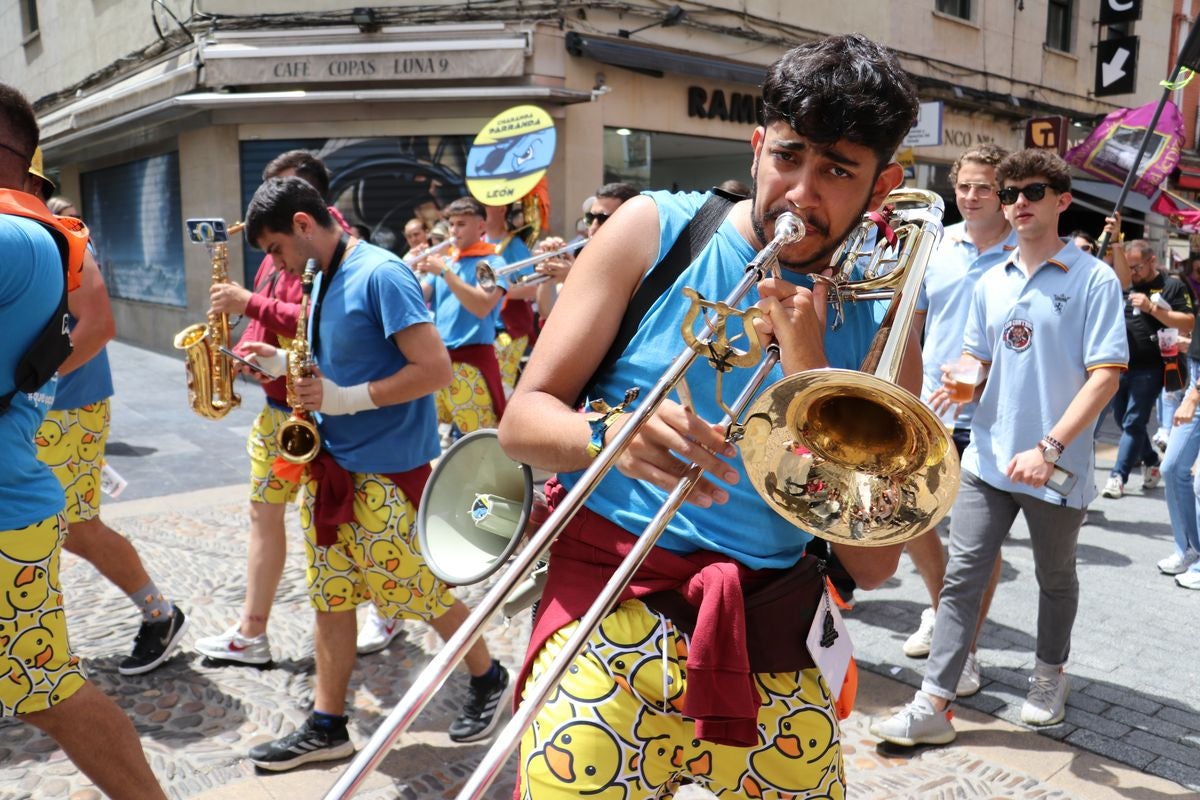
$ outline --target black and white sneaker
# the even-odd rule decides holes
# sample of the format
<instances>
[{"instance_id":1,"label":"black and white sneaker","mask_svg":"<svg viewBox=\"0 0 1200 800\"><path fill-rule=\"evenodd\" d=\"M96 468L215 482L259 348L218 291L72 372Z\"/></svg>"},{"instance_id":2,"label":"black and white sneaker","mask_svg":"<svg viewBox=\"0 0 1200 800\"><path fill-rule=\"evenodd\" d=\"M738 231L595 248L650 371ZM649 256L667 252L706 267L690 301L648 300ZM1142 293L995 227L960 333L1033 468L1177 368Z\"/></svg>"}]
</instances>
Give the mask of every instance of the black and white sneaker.
<instances>
[{"instance_id":1,"label":"black and white sneaker","mask_svg":"<svg viewBox=\"0 0 1200 800\"><path fill-rule=\"evenodd\" d=\"M118 672L123 675L136 675L145 673L155 669L165 661L179 645L186 630L188 623L184 612L175 605L172 615L164 620L149 622L143 621L135 638L132 654L119 664Z\"/></svg>"},{"instance_id":2,"label":"black and white sneaker","mask_svg":"<svg viewBox=\"0 0 1200 800\"><path fill-rule=\"evenodd\" d=\"M255 746L248 753L249 760L259 768L272 771L286 771L310 762L339 760L350 756L356 751L344 724L335 730L314 726L310 717L301 728L276 740Z\"/></svg>"},{"instance_id":3,"label":"black and white sneaker","mask_svg":"<svg viewBox=\"0 0 1200 800\"><path fill-rule=\"evenodd\" d=\"M451 740L457 742L473 742L487 737L494 730L501 716L498 712L501 704L508 698L511 680L508 671L493 660L493 664L499 669L498 676L492 684L478 688L473 680L469 687L466 701L460 714L449 727L448 733Z\"/></svg>"}]
</instances>

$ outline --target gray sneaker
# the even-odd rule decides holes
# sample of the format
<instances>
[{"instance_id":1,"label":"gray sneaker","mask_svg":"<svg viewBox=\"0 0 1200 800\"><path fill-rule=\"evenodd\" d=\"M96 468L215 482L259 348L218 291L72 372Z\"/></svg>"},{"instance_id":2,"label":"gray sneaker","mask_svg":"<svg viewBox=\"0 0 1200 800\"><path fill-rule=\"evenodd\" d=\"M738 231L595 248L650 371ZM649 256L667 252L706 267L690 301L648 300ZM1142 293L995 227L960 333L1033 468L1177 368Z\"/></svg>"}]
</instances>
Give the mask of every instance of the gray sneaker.
<instances>
[{"instance_id":1,"label":"gray sneaker","mask_svg":"<svg viewBox=\"0 0 1200 800\"><path fill-rule=\"evenodd\" d=\"M1029 680L1030 686L1027 698L1021 709L1020 716L1022 722L1034 726L1047 726L1057 724L1065 718L1065 704L1069 689L1069 681L1061 666L1049 665L1037 660L1033 674Z\"/></svg>"},{"instance_id":2,"label":"gray sneaker","mask_svg":"<svg viewBox=\"0 0 1200 800\"><path fill-rule=\"evenodd\" d=\"M197 639L192 647L203 656L219 661L241 663L258 666L269 664L272 660L269 640L266 633L252 638L243 637L240 633L237 623L221 634Z\"/></svg>"},{"instance_id":3,"label":"gray sneaker","mask_svg":"<svg viewBox=\"0 0 1200 800\"><path fill-rule=\"evenodd\" d=\"M936 711L928 697L919 691L911 702L888 719L874 721L869 728L871 734L885 741L898 745L911 747L922 744L948 744L956 738L956 732L949 719L948 711Z\"/></svg>"}]
</instances>

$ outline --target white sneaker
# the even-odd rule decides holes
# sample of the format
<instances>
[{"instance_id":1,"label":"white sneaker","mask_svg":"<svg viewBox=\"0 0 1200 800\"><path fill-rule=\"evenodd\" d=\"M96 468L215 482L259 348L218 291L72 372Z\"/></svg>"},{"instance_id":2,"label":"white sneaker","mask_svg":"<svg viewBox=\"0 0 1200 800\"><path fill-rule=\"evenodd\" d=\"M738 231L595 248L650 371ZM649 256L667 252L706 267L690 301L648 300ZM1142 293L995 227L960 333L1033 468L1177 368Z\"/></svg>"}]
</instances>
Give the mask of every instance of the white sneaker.
<instances>
[{"instance_id":1,"label":"white sneaker","mask_svg":"<svg viewBox=\"0 0 1200 800\"><path fill-rule=\"evenodd\" d=\"M972 696L980 691L982 682L979 662L975 652L969 652L966 659L961 675L956 687L956 696L961 698Z\"/></svg>"},{"instance_id":2,"label":"white sneaker","mask_svg":"<svg viewBox=\"0 0 1200 800\"><path fill-rule=\"evenodd\" d=\"M871 734L885 741L902 746L911 747L921 744L947 744L954 740L956 733L950 721L948 711L935 711L929 698L923 692L918 692L912 701L889 718L873 722L869 728Z\"/></svg>"},{"instance_id":3,"label":"white sneaker","mask_svg":"<svg viewBox=\"0 0 1200 800\"><path fill-rule=\"evenodd\" d=\"M1142 466L1142 486L1143 490L1147 490L1152 489L1161 484L1162 476L1159 466Z\"/></svg>"},{"instance_id":4,"label":"white sneaker","mask_svg":"<svg viewBox=\"0 0 1200 800\"><path fill-rule=\"evenodd\" d=\"M1200 590L1200 571L1190 569L1175 577L1175 581L1180 587L1189 589Z\"/></svg>"},{"instance_id":5,"label":"white sneaker","mask_svg":"<svg viewBox=\"0 0 1200 800\"><path fill-rule=\"evenodd\" d=\"M1168 437L1166 431L1160 427L1151 438L1152 445L1157 448L1160 452L1165 452L1168 442Z\"/></svg>"},{"instance_id":6,"label":"white sneaker","mask_svg":"<svg viewBox=\"0 0 1200 800\"><path fill-rule=\"evenodd\" d=\"M237 623L220 635L196 639L193 646L195 650L206 657L221 661L229 661L255 665L269 664L272 660L268 636L265 632L257 637L248 638L241 635Z\"/></svg>"},{"instance_id":7,"label":"white sneaker","mask_svg":"<svg viewBox=\"0 0 1200 800\"><path fill-rule=\"evenodd\" d=\"M1020 712L1022 722L1035 726L1047 726L1059 723L1065 718L1065 703L1069 690L1069 681L1061 666L1049 665L1037 660L1034 673L1029 680L1030 686L1027 698Z\"/></svg>"},{"instance_id":8,"label":"white sneaker","mask_svg":"<svg viewBox=\"0 0 1200 800\"><path fill-rule=\"evenodd\" d=\"M906 656L916 658L929 656L936 617L936 611L932 608L926 608L921 615L921 621L917 630L907 638L903 645L903 651Z\"/></svg>"},{"instance_id":9,"label":"white sneaker","mask_svg":"<svg viewBox=\"0 0 1200 800\"><path fill-rule=\"evenodd\" d=\"M403 630L400 621L395 619L385 619L379 613L376 607L372 603L369 607L357 638L356 649L358 654L369 654L385 649Z\"/></svg>"},{"instance_id":10,"label":"white sneaker","mask_svg":"<svg viewBox=\"0 0 1200 800\"><path fill-rule=\"evenodd\" d=\"M1172 553L1171 555L1157 562L1157 567L1160 572L1167 575L1178 575L1185 572L1194 564L1200 561L1200 554L1189 549L1185 555L1181 555L1177 552Z\"/></svg>"},{"instance_id":11,"label":"white sneaker","mask_svg":"<svg viewBox=\"0 0 1200 800\"><path fill-rule=\"evenodd\" d=\"M1119 476L1114 475L1109 477L1102 491L1102 495L1108 498L1117 499L1122 497L1124 493L1124 485Z\"/></svg>"}]
</instances>

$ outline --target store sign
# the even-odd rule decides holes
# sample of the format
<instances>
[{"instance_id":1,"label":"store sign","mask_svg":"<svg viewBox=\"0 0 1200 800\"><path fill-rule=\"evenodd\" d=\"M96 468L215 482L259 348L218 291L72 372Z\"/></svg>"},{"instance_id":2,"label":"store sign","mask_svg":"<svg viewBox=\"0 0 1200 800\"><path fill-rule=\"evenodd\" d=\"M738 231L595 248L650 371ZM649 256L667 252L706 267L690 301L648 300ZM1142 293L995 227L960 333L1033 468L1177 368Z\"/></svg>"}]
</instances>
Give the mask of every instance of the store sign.
<instances>
[{"instance_id":1,"label":"store sign","mask_svg":"<svg viewBox=\"0 0 1200 800\"><path fill-rule=\"evenodd\" d=\"M918 119L902 142L902 146L909 147L918 147L937 146L943 144L943 103L940 101L920 102Z\"/></svg>"},{"instance_id":2,"label":"store sign","mask_svg":"<svg viewBox=\"0 0 1200 800\"><path fill-rule=\"evenodd\" d=\"M1099 24L1109 26L1137 21L1142 18L1142 0L1101 0L1099 15Z\"/></svg>"},{"instance_id":3,"label":"store sign","mask_svg":"<svg viewBox=\"0 0 1200 800\"><path fill-rule=\"evenodd\" d=\"M1066 152L1068 121L1065 116L1056 116L1030 119L1026 124L1025 135L1025 148L1047 149L1055 151L1061 156Z\"/></svg>"},{"instance_id":4,"label":"store sign","mask_svg":"<svg viewBox=\"0 0 1200 800\"><path fill-rule=\"evenodd\" d=\"M990 133L974 129L949 126L944 127L943 138L945 143L961 150L983 144L995 144L995 137Z\"/></svg>"},{"instance_id":5,"label":"store sign","mask_svg":"<svg viewBox=\"0 0 1200 800\"><path fill-rule=\"evenodd\" d=\"M699 86L689 86L687 96L687 115L692 118L715 119L742 124L758 124L761 117L761 98L756 94L733 92L727 97L723 90L715 89L710 92Z\"/></svg>"},{"instance_id":6,"label":"store sign","mask_svg":"<svg viewBox=\"0 0 1200 800\"><path fill-rule=\"evenodd\" d=\"M524 67L524 52L520 49L407 51L400 53L330 54L319 55L226 57L210 52L205 60L206 81L209 86L259 84L317 83L326 82L415 81L477 79L522 76Z\"/></svg>"}]
</instances>

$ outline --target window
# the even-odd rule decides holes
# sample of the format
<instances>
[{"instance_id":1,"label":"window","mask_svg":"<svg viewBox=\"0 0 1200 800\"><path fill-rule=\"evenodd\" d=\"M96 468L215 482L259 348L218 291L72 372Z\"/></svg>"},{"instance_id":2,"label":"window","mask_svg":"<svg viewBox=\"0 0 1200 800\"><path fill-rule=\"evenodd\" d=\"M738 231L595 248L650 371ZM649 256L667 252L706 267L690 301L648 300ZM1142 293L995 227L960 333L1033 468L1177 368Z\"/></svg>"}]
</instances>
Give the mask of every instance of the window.
<instances>
[{"instance_id":1,"label":"window","mask_svg":"<svg viewBox=\"0 0 1200 800\"><path fill-rule=\"evenodd\" d=\"M967 20L971 20L971 0L935 0L935 7L936 11L952 16Z\"/></svg>"},{"instance_id":2,"label":"window","mask_svg":"<svg viewBox=\"0 0 1200 800\"><path fill-rule=\"evenodd\" d=\"M39 32L39 23L37 7L37 0L21 0L20 5L20 9L22 25L23 43L28 42L38 36Z\"/></svg>"},{"instance_id":3,"label":"window","mask_svg":"<svg viewBox=\"0 0 1200 800\"><path fill-rule=\"evenodd\" d=\"M1046 41L1046 46L1059 51L1072 52L1072 34L1071 25L1073 14L1073 0L1049 0Z\"/></svg>"}]
</instances>

